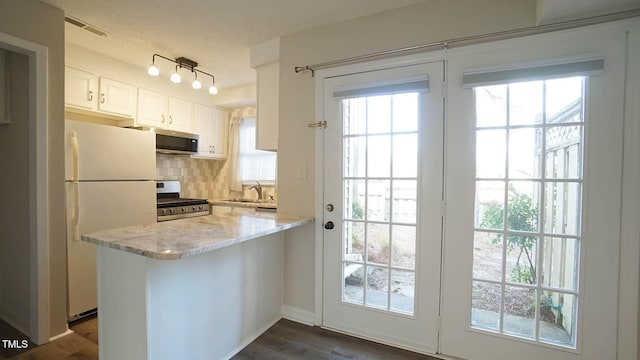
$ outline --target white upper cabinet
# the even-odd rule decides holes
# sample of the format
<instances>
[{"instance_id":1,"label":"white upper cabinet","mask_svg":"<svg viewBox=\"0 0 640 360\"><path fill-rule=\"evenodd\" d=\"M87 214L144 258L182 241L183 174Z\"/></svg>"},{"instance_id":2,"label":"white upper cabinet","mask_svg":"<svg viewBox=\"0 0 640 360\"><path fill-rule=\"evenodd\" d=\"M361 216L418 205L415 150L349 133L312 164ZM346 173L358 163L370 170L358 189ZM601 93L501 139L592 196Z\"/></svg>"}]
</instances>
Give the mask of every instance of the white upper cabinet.
<instances>
[{"instance_id":1,"label":"white upper cabinet","mask_svg":"<svg viewBox=\"0 0 640 360\"><path fill-rule=\"evenodd\" d=\"M168 102L168 97L165 95L143 89L139 89L138 94L138 109L136 121L138 125L143 125L165 129L167 124Z\"/></svg>"},{"instance_id":2,"label":"white upper cabinet","mask_svg":"<svg viewBox=\"0 0 640 360\"><path fill-rule=\"evenodd\" d=\"M278 143L279 109L279 67L280 39L277 38L252 46L250 57L251 67L257 70L257 106L256 129L256 148L260 150L277 151Z\"/></svg>"},{"instance_id":3,"label":"white upper cabinet","mask_svg":"<svg viewBox=\"0 0 640 360\"><path fill-rule=\"evenodd\" d=\"M194 157L216 159L227 159L228 153L228 112L219 110L211 107L200 105L195 105L195 132L199 135L198 144L198 154Z\"/></svg>"},{"instance_id":4,"label":"white upper cabinet","mask_svg":"<svg viewBox=\"0 0 640 360\"><path fill-rule=\"evenodd\" d=\"M92 73L71 67L65 67L65 103L68 107L81 110L98 112L113 115L120 117L133 118L136 112L136 87L132 85L96 75Z\"/></svg>"},{"instance_id":5,"label":"white upper cabinet","mask_svg":"<svg viewBox=\"0 0 640 360\"><path fill-rule=\"evenodd\" d=\"M133 117L136 112L136 92L137 88L131 85L107 78L103 77L100 77L99 82L99 92L100 90L98 110L127 117Z\"/></svg>"},{"instance_id":6,"label":"white upper cabinet","mask_svg":"<svg viewBox=\"0 0 640 360\"><path fill-rule=\"evenodd\" d=\"M194 104L187 101L169 97L165 95L144 89L139 89L138 94L138 111L136 121L136 125L142 125L190 133L194 132L194 122L193 118Z\"/></svg>"},{"instance_id":7,"label":"white upper cabinet","mask_svg":"<svg viewBox=\"0 0 640 360\"><path fill-rule=\"evenodd\" d=\"M88 110L97 110L98 80L98 76L91 73L70 67L66 67L65 72L65 102L67 106Z\"/></svg>"},{"instance_id":8,"label":"white upper cabinet","mask_svg":"<svg viewBox=\"0 0 640 360\"><path fill-rule=\"evenodd\" d=\"M168 124L167 128L173 130L185 132L194 132L194 126L193 116L194 110L194 104L186 101L169 97L168 108L169 109L168 116Z\"/></svg>"},{"instance_id":9,"label":"white upper cabinet","mask_svg":"<svg viewBox=\"0 0 640 360\"><path fill-rule=\"evenodd\" d=\"M257 71L257 107L256 130L256 148L260 150L277 151L278 145L279 105L279 61L256 69Z\"/></svg>"}]
</instances>

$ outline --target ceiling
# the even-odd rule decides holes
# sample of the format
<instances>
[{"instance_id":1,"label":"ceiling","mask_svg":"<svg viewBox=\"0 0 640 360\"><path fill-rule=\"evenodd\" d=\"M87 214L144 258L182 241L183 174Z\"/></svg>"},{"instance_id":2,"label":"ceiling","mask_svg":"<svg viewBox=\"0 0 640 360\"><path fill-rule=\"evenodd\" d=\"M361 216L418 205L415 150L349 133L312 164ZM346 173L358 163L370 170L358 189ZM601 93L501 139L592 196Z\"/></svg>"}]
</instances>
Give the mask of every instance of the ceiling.
<instances>
[{"instance_id":1,"label":"ceiling","mask_svg":"<svg viewBox=\"0 0 640 360\"><path fill-rule=\"evenodd\" d=\"M170 58L187 57L199 63L198 68L216 76L216 84L220 89L255 82L255 72L249 65L249 46L288 34L429 0L196 0L111 0L105 1L41 0L63 10L65 14L81 20L98 29L106 32L108 36L102 37L68 23L65 24L66 42L118 59L126 63L147 67L151 62L152 54L158 53Z\"/></svg>"},{"instance_id":2,"label":"ceiling","mask_svg":"<svg viewBox=\"0 0 640 360\"><path fill-rule=\"evenodd\" d=\"M255 82L255 71L249 67L250 46L285 35L346 20L431 0L198 0L110 0L106 1L88 0L41 0L63 10L67 14L107 33L105 38L70 24L65 24L66 42L144 68L150 64L153 53L157 53L172 58L185 57L198 61L199 69L216 75L216 85L221 89ZM551 22L559 19L603 13L640 6L640 0L529 0L538 4L538 23Z\"/></svg>"}]
</instances>

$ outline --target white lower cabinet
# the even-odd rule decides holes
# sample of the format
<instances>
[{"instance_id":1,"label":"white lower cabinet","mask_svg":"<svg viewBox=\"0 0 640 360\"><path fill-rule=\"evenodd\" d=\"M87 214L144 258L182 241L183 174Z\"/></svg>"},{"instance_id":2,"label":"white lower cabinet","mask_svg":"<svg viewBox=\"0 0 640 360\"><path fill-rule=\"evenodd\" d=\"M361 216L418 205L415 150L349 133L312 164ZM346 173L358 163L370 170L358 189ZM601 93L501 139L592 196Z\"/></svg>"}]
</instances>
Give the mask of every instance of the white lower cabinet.
<instances>
[{"instance_id":1,"label":"white lower cabinet","mask_svg":"<svg viewBox=\"0 0 640 360\"><path fill-rule=\"evenodd\" d=\"M199 135L198 146L198 154L194 157L216 159L227 159L228 153L228 112L220 110L210 107L196 104L194 112L195 114L195 132Z\"/></svg>"}]
</instances>

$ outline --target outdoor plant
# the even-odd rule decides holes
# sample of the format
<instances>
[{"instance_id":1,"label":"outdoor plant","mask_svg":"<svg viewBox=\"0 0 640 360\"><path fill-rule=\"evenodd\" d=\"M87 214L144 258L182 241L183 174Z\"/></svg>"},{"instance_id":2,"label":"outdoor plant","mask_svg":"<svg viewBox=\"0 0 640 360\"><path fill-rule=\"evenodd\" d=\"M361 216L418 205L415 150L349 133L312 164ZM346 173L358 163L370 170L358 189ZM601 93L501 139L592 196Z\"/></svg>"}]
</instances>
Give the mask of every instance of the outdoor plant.
<instances>
[{"instance_id":1,"label":"outdoor plant","mask_svg":"<svg viewBox=\"0 0 640 360\"><path fill-rule=\"evenodd\" d=\"M518 252L516 263L511 273L511 281L532 284L536 283L536 269L533 257L533 253L536 242L536 237L525 232L536 232L538 221L538 207L533 202L532 198L527 194L518 192L514 187L510 186L509 190L507 212L506 220L507 224L506 228L511 231L524 232L522 233L508 233L506 244L509 251L516 249ZM480 226L484 228L502 229L505 220L504 209L501 203L494 202L487 205L486 211L483 215ZM496 234L492 241L493 244L501 243L503 234Z\"/></svg>"}]
</instances>

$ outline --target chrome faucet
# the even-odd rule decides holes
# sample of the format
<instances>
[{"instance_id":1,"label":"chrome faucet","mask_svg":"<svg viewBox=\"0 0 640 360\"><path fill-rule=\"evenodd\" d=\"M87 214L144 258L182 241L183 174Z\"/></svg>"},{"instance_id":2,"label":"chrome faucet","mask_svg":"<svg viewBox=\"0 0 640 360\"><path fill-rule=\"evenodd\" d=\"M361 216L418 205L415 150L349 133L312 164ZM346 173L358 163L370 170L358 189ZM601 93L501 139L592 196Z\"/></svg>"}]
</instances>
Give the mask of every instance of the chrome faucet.
<instances>
[{"instance_id":1,"label":"chrome faucet","mask_svg":"<svg viewBox=\"0 0 640 360\"><path fill-rule=\"evenodd\" d=\"M261 201L262 199L262 185L258 182L256 180L256 185L249 187L249 190L255 189L257 193L258 197L258 201Z\"/></svg>"}]
</instances>

